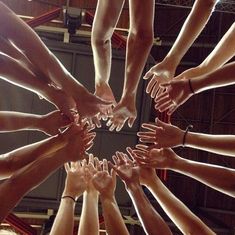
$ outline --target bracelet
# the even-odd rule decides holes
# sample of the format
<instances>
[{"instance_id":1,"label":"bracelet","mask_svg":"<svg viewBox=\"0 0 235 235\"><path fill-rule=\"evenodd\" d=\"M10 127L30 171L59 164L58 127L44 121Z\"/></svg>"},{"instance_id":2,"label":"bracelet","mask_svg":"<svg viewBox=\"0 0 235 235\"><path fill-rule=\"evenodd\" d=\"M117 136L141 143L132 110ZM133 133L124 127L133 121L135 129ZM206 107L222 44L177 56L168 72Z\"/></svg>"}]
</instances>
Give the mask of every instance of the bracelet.
<instances>
[{"instance_id":1,"label":"bracelet","mask_svg":"<svg viewBox=\"0 0 235 235\"><path fill-rule=\"evenodd\" d=\"M188 82L191 93L194 94L195 93L191 83L191 79L188 79Z\"/></svg>"},{"instance_id":2,"label":"bracelet","mask_svg":"<svg viewBox=\"0 0 235 235\"><path fill-rule=\"evenodd\" d=\"M61 199L69 198L75 202L76 203L75 197L74 199L72 196L62 196Z\"/></svg>"},{"instance_id":3,"label":"bracelet","mask_svg":"<svg viewBox=\"0 0 235 235\"><path fill-rule=\"evenodd\" d=\"M182 145L184 148L186 139L187 134L193 127L193 125L188 125L184 133L183 138Z\"/></svg>"}]
</instances>

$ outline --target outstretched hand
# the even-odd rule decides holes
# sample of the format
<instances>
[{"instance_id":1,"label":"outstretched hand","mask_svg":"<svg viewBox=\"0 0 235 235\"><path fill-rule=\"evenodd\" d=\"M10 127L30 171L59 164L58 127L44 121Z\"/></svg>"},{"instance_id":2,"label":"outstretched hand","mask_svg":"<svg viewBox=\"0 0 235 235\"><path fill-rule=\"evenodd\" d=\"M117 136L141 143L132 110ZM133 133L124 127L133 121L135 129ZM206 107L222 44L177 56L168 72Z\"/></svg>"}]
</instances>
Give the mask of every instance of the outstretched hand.
<instances>
[{"instance_id":1,"label":"outstretched hand","mask_svg":"<svg viewBox=\"0 0 235 235\"><path fill-rule=\"evenodd\" d=\"M128 121L128 125L130 128L132 127L137 116L137 112L136 110L135 103L134 99L130 98L128 99L121 99L119 103L114 107L112 116L111 114L110 117L110 118L106 125L109 126L109 130L112 131L116 129L116 131L120 131L123 127L126 121L127 123Z\"/></svg>"},{"instance_id":2,"label":"outstretched hand","mask_svg":"<svg viewBox=\"0 0 235 235\"><path fill-rule=\"evenodd\" d=\"M190 88L190 83L191 81L187 79L182 79L180 80L174 80L168 83L161 84L161 87L164 88L164 92L163 92L155 98L155 109L159 110L161 112L167 111L167 114L170 115L180 106L188 100L193 94L192 90Z\"/></svg>"},{"instance_id":3,"label":"outstretched hand","mask_svg":"<svg viewBox=\"0 0 235 235\"><path fill-rule=\"evenodd\" d=\"M77 161L78 162L65 163L65 165L64 165L67 175L67 177L65 183L65 188L63 194L63 196L71 196L76 199L83 193L86 188L87 183L85 177L85 172L84 167L82 167L81 163Z\"/></svg>"},{"instance_id":4,"label":"outstretched hand","mask_svg":"<svg viewBox=\"0 0 235 235\"><path fill-rule=\"evenodd\" d=\"M182 145L184 133L184 131L177 127L170 124L163 122L158 119L156 119L156 123L154 124L149 124L145 123L141 126L148 131L142 131L137 133L137 137L138 135L139 137L140 142L145 143L153 144L155 148L161 148L174 147Z\"/></svg>"},{"instance_id":5,"label":"outstretched hand","mask_svg":"<svg viewBox=\"0 0 235 235\"><path fill-rule=\"evenodd\" d=\"M147 93L150 94L151 98L155 98L155 97L160 95L164 90L165 89L160 86L163 83L169 82L174 76L175 72L175 69L171 68L171 65L169 65L163 61L154 66L145 74L144 79L146 80L151 78L151 79L148 84L146 90Z\"/></svg>"},{"instance_id":6,"label":"outstretched hand","mask_svg":"<svg viewBox=\"0 0 235 235\"><path fill-rule=\"evenodd\" d=\"M171 168L179 158L179 157L173 150L169 148L155 149L149 149L149 147L145 145L136 145L136 149L133 150L133 157L136 161L141 167L145 167L161 169L171 169Z\"/></svg>"},{"instance_id":7,"label":"outstretched hand","mask_svg":"<svg viewBox=\"0 0 235 235\"><path fill-rule=\"evenodd\" d=\"M106 159L103 159L102 166L101 165L99 161L97 161L96 168L96 172L92 180L93 184L96 189L100 193L101 197L106 198L112 198L114 195L115 190L116 186L116 174L114 170L112 169L110 173L109 172L108 163Z\"/></svg>"}]
</instances>

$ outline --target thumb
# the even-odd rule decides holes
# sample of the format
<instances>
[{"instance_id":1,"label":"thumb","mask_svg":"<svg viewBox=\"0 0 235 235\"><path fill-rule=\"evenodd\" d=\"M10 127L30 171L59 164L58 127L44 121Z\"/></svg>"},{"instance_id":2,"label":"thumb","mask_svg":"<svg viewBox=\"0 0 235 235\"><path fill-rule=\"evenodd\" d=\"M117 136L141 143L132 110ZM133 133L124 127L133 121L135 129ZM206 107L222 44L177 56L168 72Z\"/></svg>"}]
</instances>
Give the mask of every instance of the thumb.
<instances>
[{"instance_id":1,"label":"thumb","mask_svg":"<svg viewBox=\"0 0 235 235\"><path fill-rule=\"evenodd\" d=\"M152 70L151 69L144 75L143 79L146 80L148 79L154 74Z\"/></svg>"},{"instance_id":2,"label":"thumb","mask_svg":"<svg viewBox=\"0 0 235 235\"><path fill-rule=\"evenodd\" d=\"M165 127L166 123L162 121L158 118L156 118L155 121L158 127Z\"/></svg>"},{"instance_id":3,"label":"thumb","mask_svg":"<svg viewBox=\"0 0 235 235\"><path fill-rule=\"evenodd\" d=\"M165 88L169 87L171 84L169 81L168 83L164 83L160 84L160 87Z\"/></svg>"}]
</instances>

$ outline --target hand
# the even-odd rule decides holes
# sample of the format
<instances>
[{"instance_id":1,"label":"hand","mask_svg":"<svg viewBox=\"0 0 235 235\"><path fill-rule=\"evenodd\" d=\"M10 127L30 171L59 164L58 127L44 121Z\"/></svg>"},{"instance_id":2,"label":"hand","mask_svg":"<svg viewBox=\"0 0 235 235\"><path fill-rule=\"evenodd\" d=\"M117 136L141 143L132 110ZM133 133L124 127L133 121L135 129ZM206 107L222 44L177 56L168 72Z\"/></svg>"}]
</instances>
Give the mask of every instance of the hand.
<instances>
[{"instance_id":1,"label":"hand","mask_svg":"<svg viewBox=\"0 0 235 235\"><path fill-rule=\"evenodd\" d=\"M142 145L138 145L140 146L144 146L144 149L140 149L134 150L129 147L127 147L127 151L133 160L134 158L135 162L137 162L140 168L139 169L140 184L143 185L147 186L151 184L155 179L157 175L156 174L155 170L151 165L147 165L144 161L144 165L143 162L141 160L145 158L147 153L151 151L152 150L148 151L148 146ZM137 150L137 154L136 152ZM139 164L140 162L141 164Z\"/></svg>"},{"instance_id":2,"label":"hand","mask_svg":"<svg viewBox=\"0 0 235 235\"><path fill-rule=\"evenodd\" d=\"M88 156L87 151L92 147L93 143L93 139L94 139L96 135L97 134L93 132L89 132L92 130L92 127L88 127L83 121L82 123L77 125L73 124L70 128L71 128L69 138L66 139L68 139L68 143L66 147L68 150L68 155L66 156L67 160L71 161L75 161L80 160L87 157Z\"/></svg>"},{"instance_id":3,"label":"hand","mask_svg":"<svg viewBox=\"0 0 235 235\"><path fill-rule=\"evenodd\" d=\"M112 157L115 164L111 164L113 163L109 162L110 165L119 176L124 182L127 188L129 188L131 184L132 185L136 185L135 184L139 185L140 184L139 175L139 168L132 160L131 161L127 155L121 152L116 152L116 155Z\"/></svg>"},{"instance_id":4,"label":"hand","mask_svg":"<svg viewBox=\"0 0 235 235\"><path fill-rule=\"evenodd\" d=\"M148 84L146 90L147 93L151 95L152 98L156 98L155 97L160 95L164 90L161 86L160 88L160 84L168 82L174 77L175 72L175 68L172 67L172 64L165 61L163 61L154 66L145 74L144 79L146 80L150 78L152 78L151 79Z\"/></svg>"},{"instance_id":5,"label":"hand","mask_svg":"<svg viewBox=\"0 0 235 235\"><path fill-rule=\"evenodd\" d=\"M58 110L52 112L42 116L40 119L40 125L39 129L48 135L55 135L59 133L59 129L68 126L71 122L68 117L67 117Z\"/></svg>"},{"instance_id":6,"label":"hand","mask_svg":"<svg viewBox=\"0 0 235 235\"><path fill-rule=\"evenodd\" d=\"M79 116L80 114L81 118L90 118L100 113L101 115L105 113L107 109L113 103L111 102L102 100L102 99L90 93L86 90L83 90L85 91L79 93L79 98L77 93L73 95L75 101L78 108Z\"/></svg>"},{"instance_id":7,"label":"hand","mask_svg":"<svg viewBox=\"0 0 235 235\"><path fill-rule=\"evenodd\" d=\"M78 162L71 162L69 166L69 163L65 163L65 168L67 175L67 177L65 183L65 188L63 194L63 196L71 196L76 199L85 191L87 183L85 179L85 173L84 169L81 164L81 163L77 161Z\"/></svg>"},{"instance_id":8,"label":"hand","mask_svg":"<svg viewBox=\"0 0 235 235\"><path fill-rule=\"evenodd\" d=\"M202 67L198 66L197 67L191 68L187 70L186 70L174 78L173 80L175 80L188 79L196 77L201 75L205 73L207 71L203 71L204 69Z\"/></svg>"},{"instance_id":9,"label":"hand","mask_svg":"<svg viewBox=\"0 0 235 235\"><path fill-rule=\"evenodd\" d=\"M158 119L156 119L156 124L148 124L146 123L142 124L142 127L150 131L142 132L138 132L137 135L139 138L140 142L145 143L149 143L155 145L152 147L159 148L174 147L182 145L184 133L184 131L177 127L163 122Z\"/></svg>"},{"instance_id":10,"label":"hand","mask_svg":"<svg viewBox=\"0 0 235 235\"><path fill-rule=\"evenodd\" d=\"M95 157L91 154L89 154L89 159L87 164L87 160L85 158L82 162L83 167L85 168L86 174L86 178L87 182L86 191L89 192L93 193L97 193L97 191L94 186L92 182L92 179L94 175L95 175L97 171L95 167L95 165L99 164L99 162L98 158L93 158Z\"/></svg>"},{"instance_id":11,"label":"hand","mask_svg":"<svg viewBox=\"0 0 235 235\"><path fill-rule=\"evenodd\" d=\"M114 170L112 168L111 173L109 173L108 164L106 159L104 159L103 162L103 168L101 168L99 161L96 167L97 172L96 173L93 177L92 181L94 186L99 193L100 193L101 197L106 198L113 198L116 186L116 174Z\"/></svg>"},{"instance_id":12,"label":"hand","mask_svg":"<svg viewBox=\"0 0 235 235\"><path fill-rule=\"evenodd\" d=\"M173 150L169 148L159 149L149 149L148 146L144 145L136 145L136 149L134 150L133 151L133 157L136 161L141 167L141 169L146 169L146 167L148 167L160 169L169 169L173 168L177 161L181 159ZM146 172L142 178L143 178L144 182L145 182L149 183L149 179L151 182L151 176L148 176L149 173L146 170Z\"/></svg>"},{"instance_id":13,"label":"hand","mask_svg":"<svg viewBox=\"0 0 235 235\"><path fill-rule=\"evenodd\" d=\"M137 116L137 113L135 105L135 100L132 98L123 98L125 99L121 99L121 100L113 110L113 113L106 125L111 127L108 129L111 131L112 131L116 129L116 131L120 131L123 127L126 121L128 122L128 126L131 128L132 127Z\"/></svg>"},{"instance_id":14,"label":"hand","mask_svg":"<svg viewBox=\"0 0 235 235\"><path fill-rule=\"evenodd\" d=\"M112 106L115 106L117 103L113 94L112 90L109 85L109 84L104 82L98 85L96 85L95 92L94 94L103 100L110 102L111 102L111 105L107 106L107 109L106 109L101 117L103 120L107 120L108 116L110 116L112 113Z\"/></svg>"},{"instance_id":15,"label":"hand","mask_svg":"<svg viewBox=\"0 0 235 235\"><path fill-rule=\"evenodd\" d=\"M189 85L190 80L184 79L180 79L182 80L175 80L168 83L165 83L160 86L164 88L164 92L160 94L162 95L156 96L155 100L156 104L155 105L155 109L159 110L161 112L168 110L167 114L170 115L181 105L187 101L193 94L190 88L190 83Z\"/></svg>"}]
</instances>

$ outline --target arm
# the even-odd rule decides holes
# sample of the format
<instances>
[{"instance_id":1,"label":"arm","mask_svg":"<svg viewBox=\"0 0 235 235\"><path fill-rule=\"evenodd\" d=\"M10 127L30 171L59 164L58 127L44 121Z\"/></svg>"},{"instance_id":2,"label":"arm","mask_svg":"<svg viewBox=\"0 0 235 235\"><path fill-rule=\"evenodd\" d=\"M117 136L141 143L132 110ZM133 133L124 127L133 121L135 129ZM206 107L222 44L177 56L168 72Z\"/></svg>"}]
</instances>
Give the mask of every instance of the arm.
<instances>
[{"instance_id":1,"label":"arm","mask_svg":"<svg viewBox=\"0 0 235 235\"><path fill-rule=\"evenodd\" d=\"M196 0L191 11L184 24L174 44L169 52L162 62L158 64L151 68L149 72L147 72L144 78L147 79L153 76L147 87L146 92L151 93L151 97L154 98L158 92L159 88L159 84L163 83L170 80L174 77L175 71L178 65L182 58L190 47L194 41L198 36L206 24L212 12L217 1L215 0ZM160 93L163 91L162 89Z\"/></svg>"},{"instance_id":2,"label":"arm","mask_svg":"<svg viewBox=\"0 0 235 235\"><path fill-rule=\"evenodd\" d=\"M177 198L174 196L160 180L156 175L155 179L150 182L147 186L154 196L166 213L181 231L184 234L197 235L195 234L209 235L216 234L208 227L195 215Z\"/></svg>"},{"instance_id":3,"label":"arm","mask_svg":"<svg viewBox=\"0 0 235 235\"><path fill-rule=\"evenodd\" d=\"M93 155L89 155L89 161L88 166L86 160L83 161L83 167L86 171L86 179L87 183L85 188L85 192L83 194L83 200L82 211L80 219L78 231L78 235L98 235L99 233L99 228L98 207L98 193L96 189L94 187L92 183L92 178L94 174L95 171L94 166L94 160Z\"/></svg>"},{"instance_id":4,"label":"arm","mask_svg":"<svg viewBox=\"0 0 235 235\"><path fill-rule=\"evenodd\" d=\"M44 180L53 172L64 163L68 161L76 161L84 157L84 152L89 148L91 139L88 134L84 133L82 129L75 129L77 130L73 135L66 147L62 149L40 158L36 160L15 172L10 178L5 180L0 186L0 208L1 206L0 215L0 221L2 221L5 217L24 195L38 185Z\"/></svg>"},{"instance_id":5,"label":"arm","mask_svg":"<svg viewBox=\"0 0 235 235\"><path fill-rule=\"evenodd\" d=\"M62 196L60 206L55 219L51 230L50 235L71 235L73 234L74 224L74 219L75 201L73 200L77 200L82 194L85 189L86 185L84 170L80 164L80 162L75 162L77 163L71 163L71 168L67 162L65 165L65 169L67 173L67 177L65 183L65 187Z\"/></svg>"},{"instance_id":6,"label":"arm","mask_svg":"<svg viewBox=\"0 0 235 235\"><path fill-rule=\"evenodd\" d=\"M0 111L0 132L8 132L22 130L38 130L50 135L54 135L58 133L60 131L57 129L67 126L70 122L67 118L58 111L55 111L45 115L39 115L24 113L15 112L7 111Z\"/></svg>"},{"instance_id":7,"label":"arm","mask_svg":"<svg viewBox=\"0 0 235 235\"><path fill-rule=\"evenodd\" d=\"M161 112L165 111L169 109L168 114L172 114L178 107L184 103L195 93L199 93L206 90L225 86L235 84L235 62L230 62L232 63L227 64L220 68L210 73L188 79L175 80L161 85L165 88L165 92L155 98L156 104L155 108L159 109Z\"/></svg>"},{"instance_id":8,"label":"arm","mask_svg":"<svg viewBox=\"0 0 235 235\"><path fill-rule=\"evenodd\" d=\"M176 77L173 79L180 79L184 78L188 79L193 77L197 77L202 75L213 71L217 69L223 65L233 57L235 53L235 48L234 44L235 38L235 23L232 24L232 25L219 42L214 49L200 65L194 68L187 70Z\"/></svg>"},{"instance_id":9,"label":"arm","mask_svg":"<svg viewBox=\"0 0 235 235\"><path fill-rule=\"evenodd\" d=\"M132 200L136 210L139 218L143 226L146 233L154 235L159 234L172 234L169 228L158 213L155 210L145 195L140 185L139 167L135 166L133 162L125 154L117 152L116 157L113 158L115 165L111 164L113 168L124 182L126 186L128 192Z\"/></svg>"},{"instance_id":10,"label":"arm","mask_svg":"<svg viewBox=\"0 0 235 235\"><path fill-rule=\"evenodd\" d=\"M102 207L103 214L105 225L106 230L109 235L117 235L115 234L124 235L128 235L129 233L125 225L121 214L116 201L114 193L115 192L116 184L116 175L115 173L112 169L110 175L106 158L103 161L103 168L102 170L99 162L97 158L96 161L96 173L93 178L92 181L95 188L99 191L100 195L100 199Z\"/></svg>"},{"instance_id":11,"label":"arm","mask_svg":"<svg viewBox=\"0 0 235 235\"><path fill-rule=\"evenodd\" d=\"M235 170L215 165L205 163L197 162L182 158L176 154L173 150L165 148L163 149L156 149L148 150L148 147L145 145L137 145L137 149L133 150L134 154L134 157L139 164L144 167L152 167L160 169L169 169L175 171L193 178L217 190L230 196L235 197L235 186L234 182L235 176ZM148 174L147 173L145 179L147 179Z\"/></svg>"}]
</instances>

